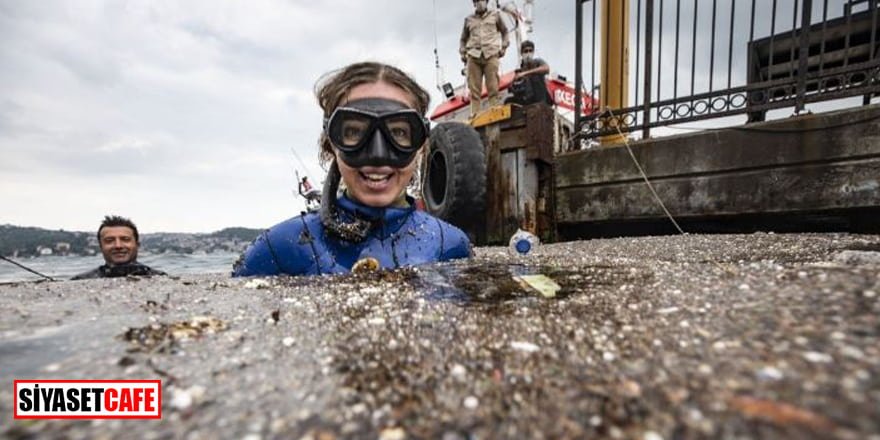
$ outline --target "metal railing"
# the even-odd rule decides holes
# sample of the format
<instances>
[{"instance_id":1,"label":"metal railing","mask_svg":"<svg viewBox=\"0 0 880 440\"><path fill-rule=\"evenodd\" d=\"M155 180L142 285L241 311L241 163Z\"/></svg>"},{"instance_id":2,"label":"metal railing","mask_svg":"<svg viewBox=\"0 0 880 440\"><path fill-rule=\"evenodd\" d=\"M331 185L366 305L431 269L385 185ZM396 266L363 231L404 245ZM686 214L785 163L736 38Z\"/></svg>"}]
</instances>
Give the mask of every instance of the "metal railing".
<instances>
[{"instance_id":1,"label":"metal railing","mask_svg":"<svg viewBox=\"0 0 880 440\"><path fill-rule=\"evenodd\" d=\"M880 58L878 54L878 0L608 0L630 2L629 18L617 28L629 33L629 56L615 58L603 50L596 22L611 16L601 14L601 0L575 0L577 4L576 19L576 90L597 90L609 79L600 77L599 63L609 60L628 64L630 96L620 96L620 101L630 106L584 116L575 111L577 132L580 139L592 139L603 136L642 131L642 138L648 138L652 128L744 114L748 115L747 122L762 121L768 110L792 107L797 114L809 103L858 96L867 104L873 94L880 92ZM584 35L584 26L592 27L592 35ZM585 60L592 68L584 71Z\"/></svg>"}]
</instances>

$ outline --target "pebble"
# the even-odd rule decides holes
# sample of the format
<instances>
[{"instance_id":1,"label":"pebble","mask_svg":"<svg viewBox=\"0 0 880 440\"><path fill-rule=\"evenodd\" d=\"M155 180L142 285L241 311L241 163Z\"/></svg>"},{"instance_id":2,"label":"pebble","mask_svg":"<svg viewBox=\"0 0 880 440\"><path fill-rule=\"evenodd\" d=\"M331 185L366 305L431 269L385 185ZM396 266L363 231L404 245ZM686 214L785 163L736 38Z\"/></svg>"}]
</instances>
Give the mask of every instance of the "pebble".
<instances>
[{"instance_id":1,"label":"pebble","mask_svg":"<svg viewBox=\"0 0 880 440\"><path fill-rule=\"evenodd\" d=\"M282 340L282 344L286 347L290 347L294 345L295 341L296 340L292 337L286 337Z\"/></svg>"},{"instance_id":2,"label":"pebble","mask_svg":"<svg viewBox=\"0 0 880 440\"><path fill-rule=\"evenodd\" d=\"M876 297L876 292L872 290L867 290L863 292L863 296L866 298L871 299Z\"/></svg>"}]
</instances>

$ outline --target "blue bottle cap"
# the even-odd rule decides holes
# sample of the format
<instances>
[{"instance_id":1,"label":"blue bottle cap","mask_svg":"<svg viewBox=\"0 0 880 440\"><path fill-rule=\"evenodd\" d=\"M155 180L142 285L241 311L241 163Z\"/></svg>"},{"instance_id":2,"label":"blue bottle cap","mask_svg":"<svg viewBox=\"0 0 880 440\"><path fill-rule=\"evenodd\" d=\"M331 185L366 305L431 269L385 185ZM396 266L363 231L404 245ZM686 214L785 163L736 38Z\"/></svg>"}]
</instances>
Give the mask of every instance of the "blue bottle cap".
<instances>
[{"instance_id":1,"label":"blue bottle cap","mask_svg":"<svg viewBox=\"0 0 880 440\"><path fill-rule=\"evenodd\" d=\"M529 252L531 248L531 243L526 239L521 239L516 242L515 247L517 251L521 254L525 254Z\"/></svg>"}]
</instances>

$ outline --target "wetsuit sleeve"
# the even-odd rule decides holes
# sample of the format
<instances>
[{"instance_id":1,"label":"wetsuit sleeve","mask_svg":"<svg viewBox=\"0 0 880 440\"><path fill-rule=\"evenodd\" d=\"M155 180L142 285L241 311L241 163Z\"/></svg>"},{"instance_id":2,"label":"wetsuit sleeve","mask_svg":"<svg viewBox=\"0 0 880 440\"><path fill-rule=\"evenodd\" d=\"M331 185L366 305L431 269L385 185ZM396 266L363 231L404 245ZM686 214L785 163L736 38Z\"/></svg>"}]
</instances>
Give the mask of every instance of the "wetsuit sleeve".
<instances>
[{"instance_id":1,"label":"wetsuit sleeve","mask_svg":"<svg viewBox=\"0 0 880 440\"><path fill-rule=\"evenodd\" d=\"M267 232L264 232L252 243L236 263L233 268L232 277L259 276L270 276L279 274L279 268L272 250L269 244L268 239Z\"/></svg>"},{"instance_id":2,"label":"wetsuit sleeve","mask_svg":"<svg viewBox=\"0 0 880 440\"><path fill-rule=\"evenodd\" d=\"M442 239L440 261L444 261L462 258L468 258L472 256L472 251L470 242L466 234L458 228L442 221L441 225Z\"/></svg>"}]
</instances>

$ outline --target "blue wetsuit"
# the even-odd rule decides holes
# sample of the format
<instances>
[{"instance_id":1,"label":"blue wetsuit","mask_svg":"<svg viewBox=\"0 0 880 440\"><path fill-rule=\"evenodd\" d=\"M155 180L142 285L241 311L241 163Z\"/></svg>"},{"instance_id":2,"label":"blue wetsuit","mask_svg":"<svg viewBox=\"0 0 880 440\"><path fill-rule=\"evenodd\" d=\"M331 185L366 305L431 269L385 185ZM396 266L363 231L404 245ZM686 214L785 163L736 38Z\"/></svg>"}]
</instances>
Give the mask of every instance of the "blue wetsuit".
<instances>
[{"instance_id":1,"label":"blue wetsuit","mask_svg":"<svg viewBox=\"0 0 880 440\"><path fill-rule=\"evenodd\" d=\"M407 208L394 207L378 208L363 205L343 196L339 198L336 206L340 218L345 221L357 217L371 220L373 224L365 239L358 243L347 242L327 235L317 212L292 218L273 227L263 233L250 245L234 268L233 276L309 275L347 273L358 260L369 257L376 259L382 268L389 269L469 257L471 253L469 240L462 230L428 214L414 209L411 202Z\"/></svg>"}]
</instances>

